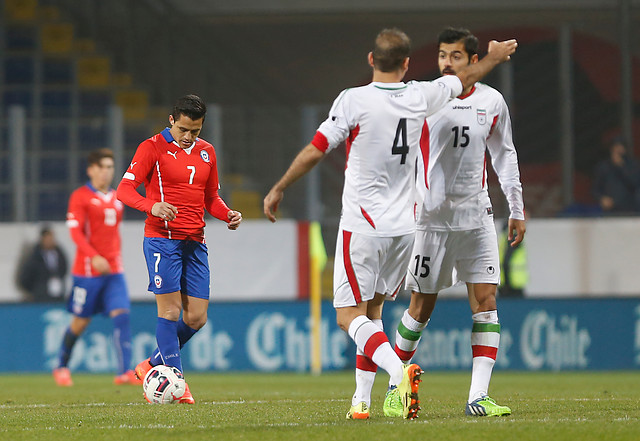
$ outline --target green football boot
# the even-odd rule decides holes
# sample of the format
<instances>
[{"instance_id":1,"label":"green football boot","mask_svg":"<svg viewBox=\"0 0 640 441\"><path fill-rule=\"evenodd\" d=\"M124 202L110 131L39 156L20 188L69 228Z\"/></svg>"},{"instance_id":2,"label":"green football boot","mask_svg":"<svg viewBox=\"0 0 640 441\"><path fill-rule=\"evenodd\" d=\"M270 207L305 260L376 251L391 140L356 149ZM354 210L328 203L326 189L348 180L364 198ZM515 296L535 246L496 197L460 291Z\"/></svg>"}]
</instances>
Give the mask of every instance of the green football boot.
<instances>
[{"instance_id":1,"label":"green football boot","mask_svg":"<svg viewBox=\"0 0 640 441\"><path fill-rule=\"evenodd\" d=\"M400 394L397 387L393 386L390 386L386 393L384 402L383 407L383 412L386 417L403 417L403 406Z\"/></svg>"},{"instance_id":2,"label":"green football boot","mask_svg":"<svg viewBox=\"0 0 640 441\"><path fill-rule=\"evenodd\" d=\"M500 406L491 398L487 394L485 396L477 399L470 403L467 403L465 410L465 414L471 416L506 416L511 414L511 409L506 406Z\"/></svg>"}]
</instances>

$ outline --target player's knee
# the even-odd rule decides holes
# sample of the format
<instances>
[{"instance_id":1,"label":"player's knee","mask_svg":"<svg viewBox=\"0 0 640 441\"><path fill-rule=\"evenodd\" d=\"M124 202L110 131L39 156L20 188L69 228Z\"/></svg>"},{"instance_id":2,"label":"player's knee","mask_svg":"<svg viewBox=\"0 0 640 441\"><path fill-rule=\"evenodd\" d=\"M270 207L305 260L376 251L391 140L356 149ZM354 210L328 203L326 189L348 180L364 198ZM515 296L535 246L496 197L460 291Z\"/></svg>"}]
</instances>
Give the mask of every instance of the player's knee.
<instances>
[{"instance_id":1,"label":"player's knee","mask_svg":"<svg viewBox=\"0 0 640 441\"><path fill-rule=\"evenodd\" d=\"M195 317L191 316L183 318L184 321L186 325L193 329L198 330L200 329L206 324L207 320L207 316L208 315L205 314L198 316Z\"/></svg>"}]
</instances>

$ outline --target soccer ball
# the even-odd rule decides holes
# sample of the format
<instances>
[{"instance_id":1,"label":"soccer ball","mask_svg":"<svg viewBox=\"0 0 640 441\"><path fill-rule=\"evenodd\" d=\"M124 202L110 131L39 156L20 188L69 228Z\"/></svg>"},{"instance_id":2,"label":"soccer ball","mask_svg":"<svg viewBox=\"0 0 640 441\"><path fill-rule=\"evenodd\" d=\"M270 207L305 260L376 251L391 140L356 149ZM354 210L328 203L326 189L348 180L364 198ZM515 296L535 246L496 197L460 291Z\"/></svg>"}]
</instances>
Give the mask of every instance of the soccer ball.
<instances>
[{"instance_id":1,"label":"soccer ball","mask_svg":"<svg viewBox=\"0 0 640 441\"><path fill-rule=\"evenodd\" d=\"M172 404L178 402L185 392L186 384L182 373L175 367L163 365L158 365L149 370L144 379L143 384L144 395L148 402L154 404Z\"/></svg>"}]
</instances>

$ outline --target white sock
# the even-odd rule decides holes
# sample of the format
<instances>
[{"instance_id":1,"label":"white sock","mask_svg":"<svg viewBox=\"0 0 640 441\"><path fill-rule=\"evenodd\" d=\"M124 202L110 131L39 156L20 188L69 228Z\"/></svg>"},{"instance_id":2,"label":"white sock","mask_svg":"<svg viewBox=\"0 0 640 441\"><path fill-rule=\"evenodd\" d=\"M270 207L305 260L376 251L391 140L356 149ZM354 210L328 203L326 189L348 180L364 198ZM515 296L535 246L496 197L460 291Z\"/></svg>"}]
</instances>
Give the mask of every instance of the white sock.
<instances>
[{"instance_id":1,"label":"white sock","mask_svg":"<svg viewBox=\"0 0 640 441\"><path fill-rule=\"evenodd\" d=\"M369 319L366 316L362 315L355 318L351 323L348 330L350 336L356 344L359 349L377 365L389 373L393 385L399 384L402 379L403 372L402 370L403 364L392 348L384 332Z\"/></svg>"},{"instance_id":2,"label":"white sock","mask_svg":"<svg viewBox=\"0 0 640 441\"><path fill-rule=\"evenodd\" d=\"M500 328L497 311L492 311L482 312L472 315L473 323L473 328L471 336L471 343L473 355L473 363L471 381L468 402L471 402L488 394L488 390L500 340Z\"/></svg>"},{"instance_id":3,"label":"white sock","mask_svg":"<svg viewBox=\"0 0 640 441\"><path fill-rule=\"evenodd\" d=\"M371 406L371 393L374 383L377 369L377 365L371 361L360 349L356 349L356 362L355 377L356 387L355 392L352 398L352 406L354 406L361 402L365 402L367 406ZM383 331L383 324L381 319L372 319L371 321Z\"/></svg>"}]
</instances>

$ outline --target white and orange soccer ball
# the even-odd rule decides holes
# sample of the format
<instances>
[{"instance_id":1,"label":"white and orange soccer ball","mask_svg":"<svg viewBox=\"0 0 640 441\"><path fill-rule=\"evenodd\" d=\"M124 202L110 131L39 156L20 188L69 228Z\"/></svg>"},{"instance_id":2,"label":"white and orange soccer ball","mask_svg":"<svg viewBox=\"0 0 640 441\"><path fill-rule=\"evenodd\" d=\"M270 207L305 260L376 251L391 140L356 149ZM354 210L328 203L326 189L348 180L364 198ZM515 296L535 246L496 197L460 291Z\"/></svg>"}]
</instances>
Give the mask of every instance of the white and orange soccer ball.
<instances>
[{"instance_id":1,"label":"white and orange soccer ball","mask_svg":"<svg viewBox=\"0 0 640 441\"><path fill-rule=\"evenodd\" d=\"M186 384L183 375L180 370L174 367L163 365L158 365L149 370L143 381L143 389L145 398L149 403L156 404L172 404L178 402L185 392L186 388Z\"/></svg>"}]
</instances>

